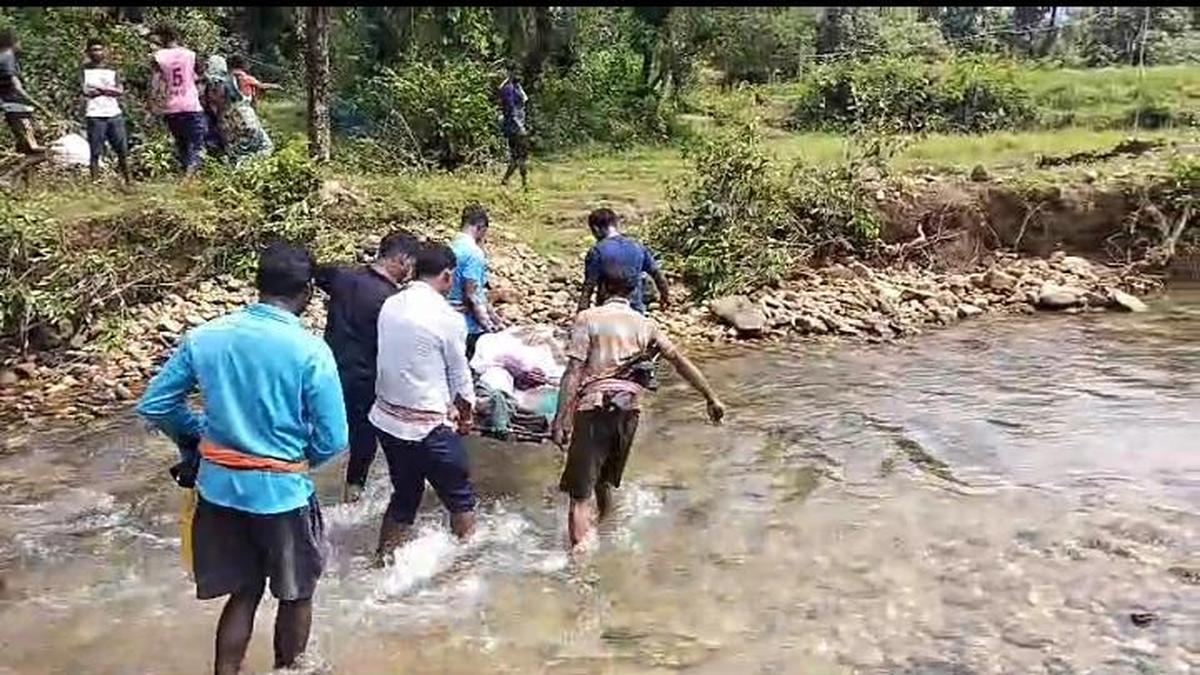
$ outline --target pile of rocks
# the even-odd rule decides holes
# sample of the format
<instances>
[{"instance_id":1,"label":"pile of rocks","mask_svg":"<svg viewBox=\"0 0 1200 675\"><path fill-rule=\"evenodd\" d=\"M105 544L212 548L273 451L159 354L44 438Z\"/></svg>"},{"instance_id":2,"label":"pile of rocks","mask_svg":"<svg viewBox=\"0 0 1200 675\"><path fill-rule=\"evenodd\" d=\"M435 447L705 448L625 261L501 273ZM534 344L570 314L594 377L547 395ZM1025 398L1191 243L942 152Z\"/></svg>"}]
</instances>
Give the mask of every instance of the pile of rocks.
<instances>
[{"instance_id":1,"label":"pile of rocks","mask_svg":"<svg viewBox=\"0 0 1200 675\"><path fill-rule=\"evenodd\" d=\"M779 339L795 334L880 341L919 333L924 326L947 324L989 312L1034 312L1037 308L1070 312L1122 309L1135 312L1145 308L1136 296L1157 289L1158 281L1093 264L1080 258L1058 255L1046 260L1000 255L987 267L963 274L941 274L917 267L874 269L857 262L804 271L780 288L715 300L706 307L688 301L686 289L674 289L672 310L655 314L667 333L678 341L715 343L739 339ZM130 406L186 330L253 301L255 293L244 281L224 276L135 309L117 337L95 328L64 350L49 354L7 357L0 366L0 426L43 419L87 421ZM522 243L500 240L492 257L493 297L499 314L509 323L546 323L566 327L577 304L579 268L543 257ZM324 303L316 300L304 320L307 327L319 334L325 323Z\"/></svg>"},{"instance_id":2,"label":"pile of rocks","mask_svg":"<svg viewBox=\"0 0 1200 675\"><path fill-rule=\"evenodd\" d=\"M1039 309L1072 313L1104 310L1143 311L1146 306L1135 296L1153 291L1162 284L1156 279L1094 264L1084 259L1059 253L1046 260L1000 254L987 266L967 273L943 274L916 267L875 269L857 262L808 271L779 289L762 292L755 297L735 296L714 300L709 307L723 325L722 333L707 332L712 339L784 336L791 333L858 337L875 341L916 334L925 326L944 325L990 312L1031 313Z\"/></svg>"}]
</instances>

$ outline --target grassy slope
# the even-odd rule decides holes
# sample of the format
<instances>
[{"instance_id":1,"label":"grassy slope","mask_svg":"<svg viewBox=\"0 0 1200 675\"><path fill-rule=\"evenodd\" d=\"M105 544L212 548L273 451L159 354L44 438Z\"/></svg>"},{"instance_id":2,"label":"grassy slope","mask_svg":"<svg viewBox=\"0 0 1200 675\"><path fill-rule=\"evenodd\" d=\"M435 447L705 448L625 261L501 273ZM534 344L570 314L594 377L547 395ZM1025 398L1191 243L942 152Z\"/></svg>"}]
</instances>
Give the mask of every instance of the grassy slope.
<instances>
[{"instance_id":1,"label":"grassy slope","mask_svg":"<svg viewBox=\"0 0 1200 675\"><path fill-rule=\"evenodd\" d=\"M647 214L666 205L666 186L681 176L686 166L678 147L666 146L620 151L589 149L558 157L533 159L531 167L532 183L529 192L498 187L500 166L455 174L401 175L330 173L383 208L414 208L451 222L455 211L469 200L481 201L495 212L497 222L545 254L574 256L586 246L584 222L588 211L600 205L611 206L636 225ZM1040 154L1061 154L1110 148L1128 135L1130 131L1070 128L1043 132L1005 132L975 136L933 135L914 140L896 159L896 165L903 170L965 173L978 163L992 170L1029 172ZM67 186L57 184L35 189L34 194L50 205L54 216L67 221L161 206L196 214L212 207L196 187L165 181L138 185L133 195L123 195L107 187L94 187L82 182ZM822 133L791 133L768 128L770 149L781 159L820 162L836 161L845 151L847 140L844 136ZM293 100L266 100L260 110L277 142L304 133L304 108ZM1193 142L1200 140L1194 128L1143 133L1139 135Z\"/></svg>"}]
</instances>

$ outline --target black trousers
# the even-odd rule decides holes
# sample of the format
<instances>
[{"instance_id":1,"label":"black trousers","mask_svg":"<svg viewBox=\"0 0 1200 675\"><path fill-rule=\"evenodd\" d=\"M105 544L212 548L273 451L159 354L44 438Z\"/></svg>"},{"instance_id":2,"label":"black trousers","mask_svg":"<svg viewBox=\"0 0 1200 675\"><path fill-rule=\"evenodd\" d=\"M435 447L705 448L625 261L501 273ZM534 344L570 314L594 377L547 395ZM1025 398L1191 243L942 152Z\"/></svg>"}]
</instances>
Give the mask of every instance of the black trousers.
<instances>
[{"instance_id":1,"label":"black trousers","mask_svg":"<svg viewBox=\"0 0 1200 675\"><path fill-rule=\"evenodd\" d=\"M347 467L346 482L360 487L364 486L377 451L378 432L367 418L374 401L374 384L343 383L344 400L347 414L349 437L349 461Z\"/></svg>"}]
</instances>

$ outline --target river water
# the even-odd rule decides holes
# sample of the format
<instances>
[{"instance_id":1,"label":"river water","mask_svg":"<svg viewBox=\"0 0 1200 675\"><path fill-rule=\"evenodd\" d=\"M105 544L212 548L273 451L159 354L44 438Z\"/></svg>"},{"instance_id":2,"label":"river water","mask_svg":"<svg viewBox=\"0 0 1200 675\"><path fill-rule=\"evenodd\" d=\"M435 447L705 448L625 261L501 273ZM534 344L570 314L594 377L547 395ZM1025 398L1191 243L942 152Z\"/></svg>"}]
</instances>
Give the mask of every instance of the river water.
<instances>
[{"instance_id":1,"label":"river water","mask_svg":"<svg viewBox=\"0 0 1200 675\"><path fill-rule=\"evenodd\" d=\"M1175 288L1147 314L984 319L887 347L804 345L729 352L703 365L732 410L724 428L706 426L699 400L670 375L645 418L618 507L591 554L575 560L564 554L563 499L555 492L560 459L553 447L479 442L470 447L484 509L476 540L461 546L447 537L436 502L426 502L419 536L402 550L397 567L376 572L366 564L387 491L380 458L363 504L326 508L334 557L319 590L313 647L326 673L838 673L1200 673L1200 291ZM23 448L0 459L0 673L198 673L210 669L212 633L221 602L197 602L178 562L178 491L165 477L174 449L127 417L87 431L28 431ZM265 601L247 663L251 672L268 672L274 601ZM318 478L324 503L334 503L341 465Z\"/></svg>"}]
</instances>

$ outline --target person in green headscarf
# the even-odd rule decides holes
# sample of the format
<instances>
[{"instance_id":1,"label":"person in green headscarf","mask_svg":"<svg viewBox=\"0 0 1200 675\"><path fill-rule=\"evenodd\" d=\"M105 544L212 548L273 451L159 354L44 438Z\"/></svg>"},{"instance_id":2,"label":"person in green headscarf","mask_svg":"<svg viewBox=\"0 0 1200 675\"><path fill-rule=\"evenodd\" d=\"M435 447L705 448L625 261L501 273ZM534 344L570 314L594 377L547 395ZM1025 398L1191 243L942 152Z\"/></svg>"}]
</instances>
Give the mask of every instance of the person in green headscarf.
<instances>
[{"instance_id":1,"label":"person in green headscarf","mask_svg":"<svg viewBox=\"0 0 1200 675\"><path fill-rule=\"evenodd\" d=\"M241 94L228 68L226 59L218 55L209 56L205 73L207 99L216 114L219 128L229 156L236 165L248 157L269 155L273 149L272 143L249 100Z\"/></svg>"}]
</instances>

